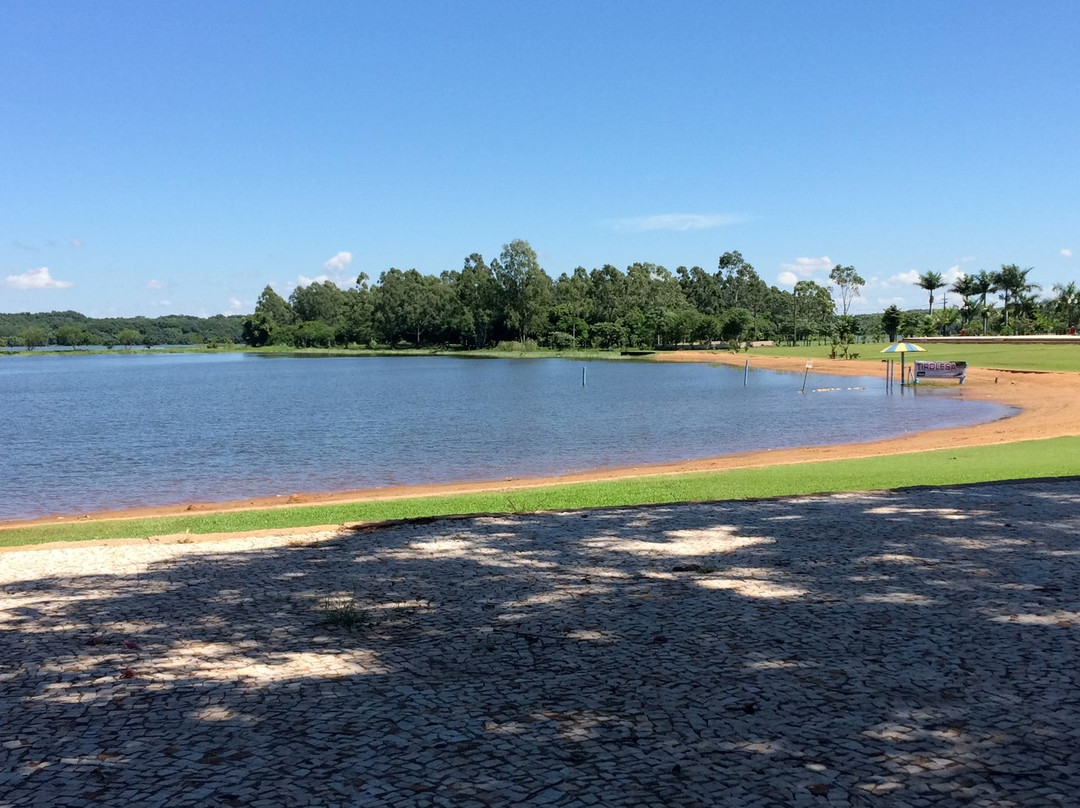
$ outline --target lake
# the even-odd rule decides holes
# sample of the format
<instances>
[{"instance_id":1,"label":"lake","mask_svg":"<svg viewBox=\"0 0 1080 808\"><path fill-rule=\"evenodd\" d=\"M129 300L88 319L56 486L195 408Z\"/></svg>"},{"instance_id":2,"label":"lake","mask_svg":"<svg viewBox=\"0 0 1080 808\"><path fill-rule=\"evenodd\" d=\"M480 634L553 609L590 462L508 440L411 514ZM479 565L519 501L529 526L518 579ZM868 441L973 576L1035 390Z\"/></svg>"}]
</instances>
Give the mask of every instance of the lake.
<instances>
[{"instance_id":1,"label":"lake","mask_svg":"<svg viewBox=\"0 0 1080 808\"><path fill-rule=\"evenodd\" d=\"M744 388L742 368L699 364L436 357L273 357L237 354L9 357L0 359L0 467L2 474L1 520L124 508L396 485L552 475L592 469L702 458L758 449L859 442L928 429L990 421L1012 413L1007 407L927 389L886 395L882 379L810 375L805 396L799 393L803 375L751 370Z\"/></svg>"}]
</instances>

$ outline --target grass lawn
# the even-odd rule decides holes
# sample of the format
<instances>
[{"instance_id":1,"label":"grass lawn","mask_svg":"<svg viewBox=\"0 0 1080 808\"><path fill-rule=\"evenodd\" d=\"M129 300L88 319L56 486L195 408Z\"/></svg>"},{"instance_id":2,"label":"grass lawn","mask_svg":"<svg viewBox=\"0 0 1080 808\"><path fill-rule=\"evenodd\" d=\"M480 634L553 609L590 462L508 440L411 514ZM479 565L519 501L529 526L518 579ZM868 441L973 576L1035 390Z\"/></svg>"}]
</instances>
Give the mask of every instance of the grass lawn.
<instances>
[{"instance_id":1,"label":"grass lawn","mask_svg":"<svg viewBox=\"0 0 1080 808\"><path fill-rule=\"evenodd\" d=\"M216 533L476 513L507 513L679 502L760 498L843 491L879 490L921 485L937 486L1000 480L1071 476L1080 473L1080 436L1009 444L841 461L807 463L719 472L655 476L603 482L558 485L510 491L336 505L311 506L165 518L72 523L0 531L0 547L48 542L141 537L186 533Z\"/></svg>"},{"instance_id":2,"label":"grass lawn","mask_svg":"<svg viewBox=\"0 0 1080 808\"><path fill-rule=\"evenodd\" d=\"M1032 370L1080 372L1080 344L944 344L930 343L922 346L926 348L925 353L906 355L909 361L914 359L955 360L967 361L970 367ZM827 360L831 349L829 345L809 346L783 346L771 348L753 348L743 355L751 358L756 355L786 356ZM891 343L865 343L851 346L851 350L860 354L858 361L878 364L886 356L879 352ZM827 364L823 363L819 370L827 373Z\"/></svg>"}]
</instances>

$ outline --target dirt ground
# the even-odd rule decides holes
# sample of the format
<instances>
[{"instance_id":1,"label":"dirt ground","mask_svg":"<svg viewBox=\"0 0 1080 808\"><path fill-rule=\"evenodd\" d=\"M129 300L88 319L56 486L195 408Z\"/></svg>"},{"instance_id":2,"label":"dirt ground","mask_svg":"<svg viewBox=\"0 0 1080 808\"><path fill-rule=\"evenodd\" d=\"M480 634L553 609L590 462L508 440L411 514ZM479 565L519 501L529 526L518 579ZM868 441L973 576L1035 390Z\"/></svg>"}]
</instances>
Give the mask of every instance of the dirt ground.
<instances>
[{"instance_id":1,"label":"dirt ground","mask_svg":"<svg viewBox=\"0 0 1080 808\"><path fill-rule=\"evenodd\" d=\"M333 504L446 494L512 490L562 483L609 480L648 475L758 467L811 461L834 460L1004 443L1035 439L1080 435L1080 374L1014 371L972 368L957 394L974 399L986 399L1020 409L1020 413L1010 418L974 426L936 430L866 443L749 452L689 461L593 471L546 478L513 478L481 482L389 487L244 500L222 503L193 503L177 506L151 507L66 517L48 517L40 520L4 523L0 529L106 518L140 518L293 506L303 504ZM800 358L694 351L657 355L659 361L713 362L742 366L748 358L752 368L803 374L806 359ZM880 375L884 384L884 366L860 361L817 359L814 371L849 376Z\"/></svg>"}]
</instances>

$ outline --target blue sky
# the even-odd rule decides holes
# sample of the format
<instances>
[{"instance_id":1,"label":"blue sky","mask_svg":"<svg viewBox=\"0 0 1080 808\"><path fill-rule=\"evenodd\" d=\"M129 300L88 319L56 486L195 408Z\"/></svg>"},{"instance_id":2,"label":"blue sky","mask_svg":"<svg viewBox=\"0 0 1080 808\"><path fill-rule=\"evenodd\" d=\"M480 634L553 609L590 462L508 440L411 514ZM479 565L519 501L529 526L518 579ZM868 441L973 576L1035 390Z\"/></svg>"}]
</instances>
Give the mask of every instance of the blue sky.
<instances>
[{"instance_id":1,"label":"blue sky","mask_svg":"<svg viewBox=\"0 0 1080 808\"><path fill-rule=\"evenodd\" d=\"M437 274L477 251L490 259L512 238L529 239L549 274L640 261L715 269L719 254L738 249L768 283L789 288L797 277L824 281L832 263L853 264L869 282L855 312L925 303L913 275L931 269L948 275L1018 263L1045 289L1080 277L1080 4L1073 2L461 2L65 2L8 0L0 5L0 312L76 309L92 316L248 313L266 282L285 295L298 283L326 275L346 286L362 271L373 277L392 266Z\"/></svg>"}]
</instances>

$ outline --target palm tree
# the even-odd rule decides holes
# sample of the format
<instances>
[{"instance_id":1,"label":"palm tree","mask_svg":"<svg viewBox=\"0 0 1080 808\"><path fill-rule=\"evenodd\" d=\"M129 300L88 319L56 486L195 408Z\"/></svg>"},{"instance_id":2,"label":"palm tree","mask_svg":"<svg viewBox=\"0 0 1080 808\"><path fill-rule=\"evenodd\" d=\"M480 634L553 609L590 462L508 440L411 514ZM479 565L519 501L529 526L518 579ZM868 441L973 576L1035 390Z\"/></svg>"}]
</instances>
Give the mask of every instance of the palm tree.
<instances>
[{"instance_id":1,"label":"palm tree","mask_svg":"<svg viewBox=\"0 0 1080 808\"><path fill-rule=\"evenodd\" d=\"M961 313L964 317L963 323L969 323L982 312L982 305L978 297L973 294L964 298L961 308Z\"/></svg>"},{"instance_id":2,"label":"palm tree","mask_svg":"<svg viewBox=\"0 0 1080 808\"><path fill-rule=\"evenodd\" d=\"M935 290L945 285L941 273L929 271L918 277L917 285L929 292L929 307L928 314L932 315L933 311L934 293Z\"/></svg>"},{"instance_id":3,"label":"palm tree","mask_svg":"<svg viewBox=\"0 0 1080 808\"><path fill-rule=\"evenodd\" d=\"M1036 284L1028 283L1027 276L1033 268L1029 268L1022 270L1015 264L1002 266L1000 271L993 273L994 283L1002 293L1004 316L1004 326L1008 328L1008 323L1010 298L1020 298L1039 288Z\"/></svg>"},{"instance_id":4,"label":"palm tree","mask_svg":"<svg viewBox=\"0 0 1080 808\"><path fill-rule=\"evenodd\" d=\"M1051 288L1058 294L1053 302L1056 310L1065 317L1067 328L1075 327L1076 323L1076 315L1077 309L1080 305L1080 290L1075 282L1071 282L1066 285L1056 284Z\"/></svg>"},{"instance_id":5,"label":"palm tree","mask_svg":"<svg viewBox=\"0 0 1080 808\"><path fill-rule=\"evenodd\" d=\"M962 317L961 328L966 325L971 308L967 299L976 293L972 277L965 275L960 275L951 286L950 290L959 295L962 301L960 308L960 312Z\"/></svg>"},{"instance_id":6,"label":"palm tree","mask_svg":"<svg viewBox=\"0 0 1080 808\"><path fill-rule=\"evenodd\" d=\"M988 325L989 308L987 305L987 295L998 290L994 278L994 274L982 270L975 275L971 276L972 290L972 294L980 296L980 306L983 316L983 331L987 331Z\"/></svg>"}]
</instances>

